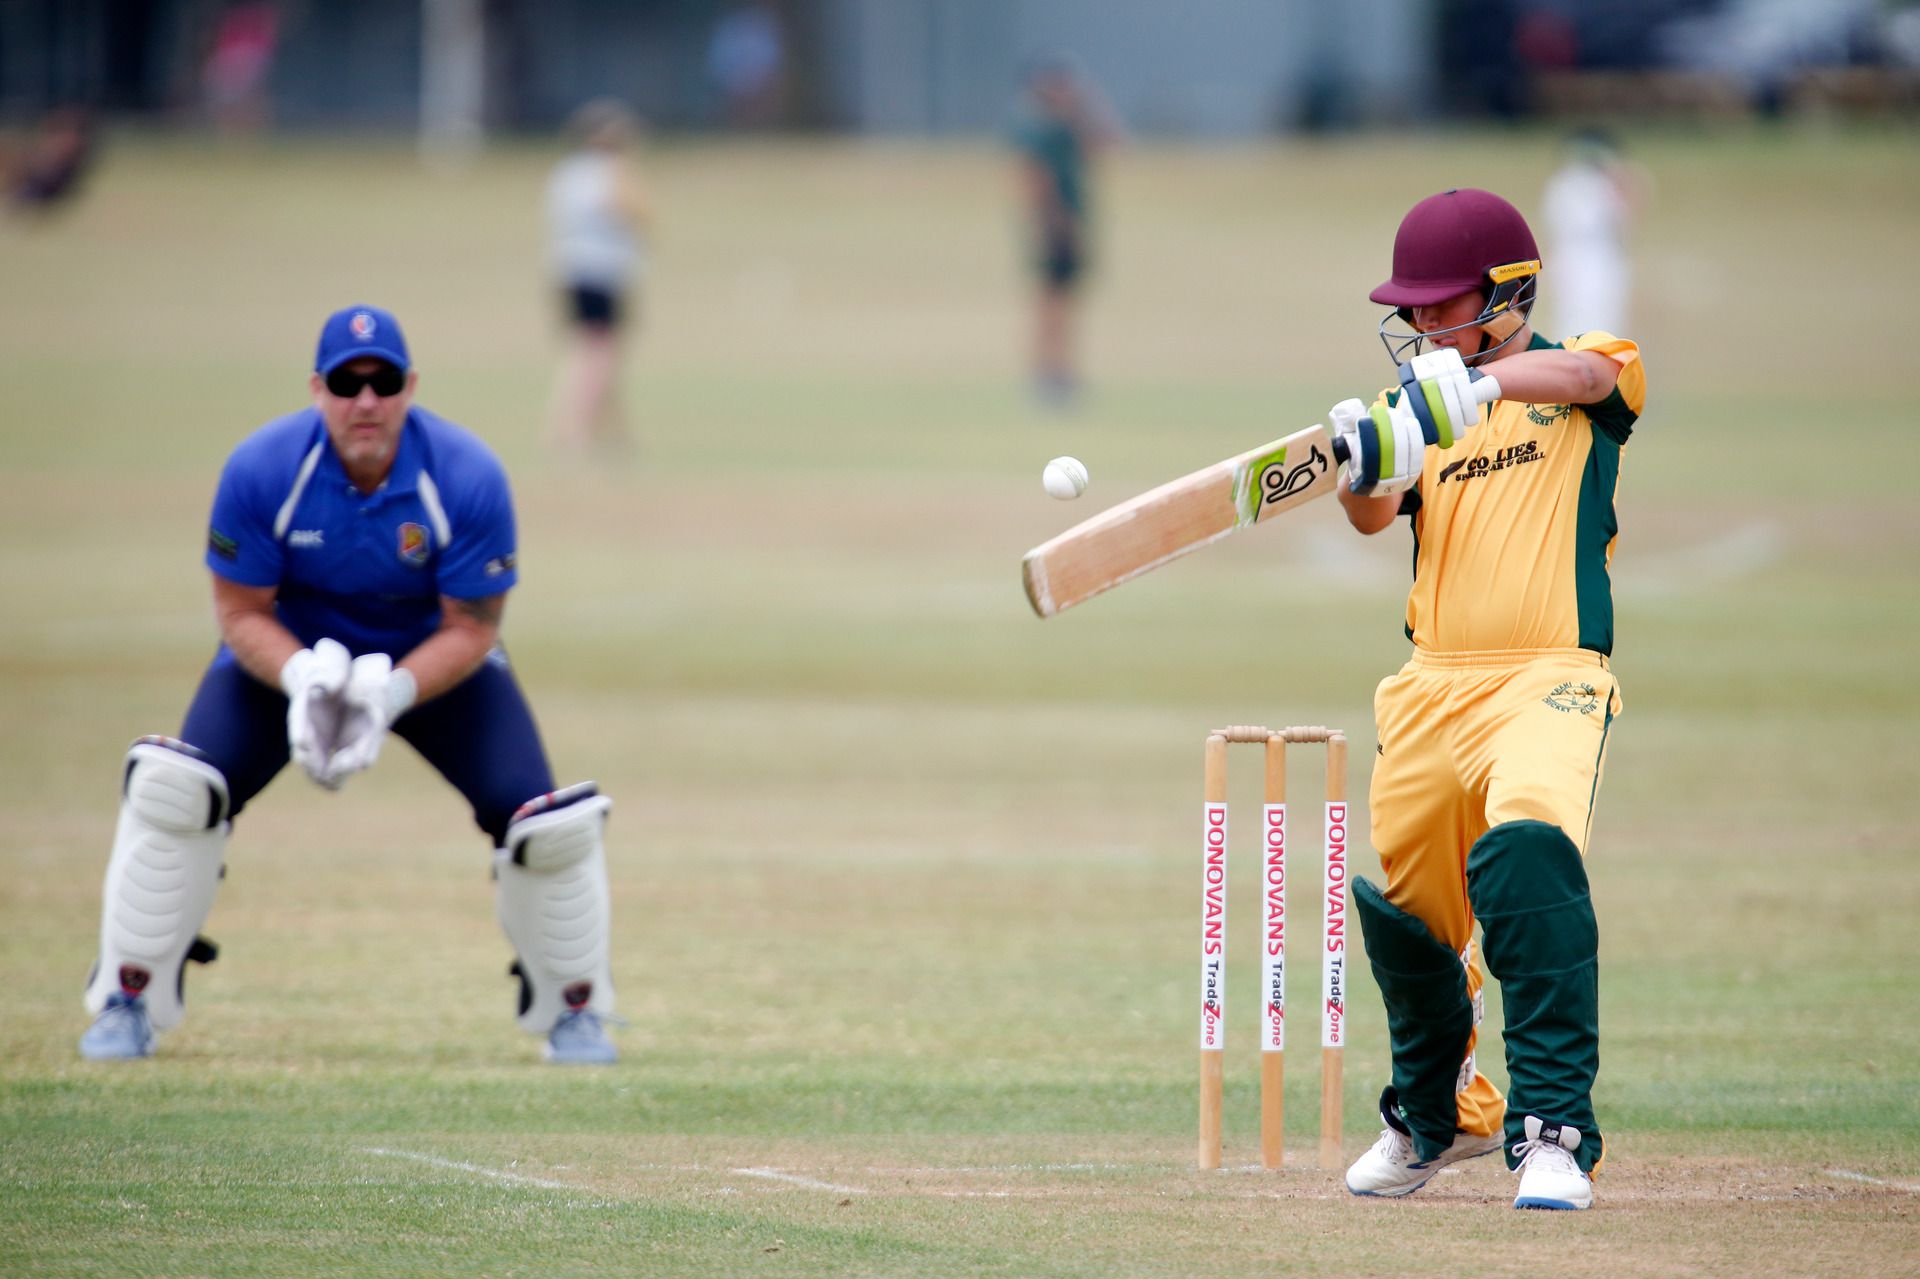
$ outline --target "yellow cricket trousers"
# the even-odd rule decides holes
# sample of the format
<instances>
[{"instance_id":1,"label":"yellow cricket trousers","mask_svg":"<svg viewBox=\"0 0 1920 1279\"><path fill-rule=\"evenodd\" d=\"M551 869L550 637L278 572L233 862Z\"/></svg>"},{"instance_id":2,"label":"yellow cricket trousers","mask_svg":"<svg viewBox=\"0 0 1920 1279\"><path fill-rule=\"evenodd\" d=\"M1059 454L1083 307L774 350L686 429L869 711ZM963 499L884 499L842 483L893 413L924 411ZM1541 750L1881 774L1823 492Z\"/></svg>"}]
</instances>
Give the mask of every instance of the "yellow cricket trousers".
<instances>
[{"instance_id":1,"label":"yellow cricket trousers","mask_svg":"<svg viewBox=\"0 0 1920 1279\"><path fill-rule=\"evenodd\" d=\"M1491 826L1527 818L1557 825L1585 855L1611 722L1623 706L1606 658L1583 648L1440 653L1417 650L1402 669L1379 684L1374 701L1379 748L1370 787L1372 841L1386 877L1387 900L1423 921L1438 940L1463 956L1478 1025L1484 975L1472 945L1474 922L1467 895L1466 864L1470 848ZM1500 1131L1506 1104L1501 1092L1476 1068L1477 1028L1457 1084L1460 1129L1483 1136Z\"/></svg>"}]
</instances>

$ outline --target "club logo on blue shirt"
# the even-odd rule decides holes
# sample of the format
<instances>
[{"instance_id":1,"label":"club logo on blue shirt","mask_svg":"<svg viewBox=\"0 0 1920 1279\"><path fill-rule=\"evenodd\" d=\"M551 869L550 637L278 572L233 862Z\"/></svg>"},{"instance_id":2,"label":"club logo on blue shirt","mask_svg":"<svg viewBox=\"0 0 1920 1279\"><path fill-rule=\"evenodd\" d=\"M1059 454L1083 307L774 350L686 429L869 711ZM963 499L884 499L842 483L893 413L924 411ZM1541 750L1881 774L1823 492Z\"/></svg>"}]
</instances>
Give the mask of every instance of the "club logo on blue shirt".
<instances>
[{"instance_id":1,"label":"club logo on blue shirt","mask_svg":"<svg viewBox=\"0 0 1920 1279\"><path fill-rule=\"evenodd\" d=\"M376 321L370 313L362 311L354 314L349 321L349 328L352 335L357 339L364 341L372 337L376 329Z\"/></svg>"},{"instance_id":2,"label":"club logo on blue shirt","mask_svg":"<svg viewBox=\"0 0 1920 1279\"><path fill-rule=\"evenodd\" d=\"M414 522L405 522L398 527L398 555L402 562L416 568L426 566L430 552L428 532L425 526Z\"/></svg>"}]
</instances>

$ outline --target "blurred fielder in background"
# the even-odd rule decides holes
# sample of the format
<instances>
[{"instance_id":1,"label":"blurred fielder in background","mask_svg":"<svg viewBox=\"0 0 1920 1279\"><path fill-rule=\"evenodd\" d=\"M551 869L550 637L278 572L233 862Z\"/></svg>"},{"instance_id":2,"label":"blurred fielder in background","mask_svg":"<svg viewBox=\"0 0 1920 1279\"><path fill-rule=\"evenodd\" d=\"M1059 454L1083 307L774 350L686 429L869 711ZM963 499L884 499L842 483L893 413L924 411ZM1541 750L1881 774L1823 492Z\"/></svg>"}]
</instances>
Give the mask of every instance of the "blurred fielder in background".
<instances>
[{"instance_id":1,"label":"blurred fielder in background","mask_svg":"<svg viewBox=\"0 0 1920 1279\"><path fill-rule=\"evenodd\" d=\"M1078 390L1074 312L1077 290L1088 266L1090 252L1089 169L1092 156L1119 140L1119 127L1094 88L1069 60L1056 56L1037 60L1028 73L1025 109L1014 131L1014 143L1020 157L1020 178L1030 261L1038 286L1032 343L1032 372L1035 397L1046 407L1063 408L1071 404Z\"/></svg>"},{"instance_id":2,"label":"blurred fielder in background","mask_svg":"<svg viewBox=\"0 0 1920 1279\"><path fill-rule=\"evenodd\" d=\"M121 775L122 803L104 888L100 951L84 1000L96 1019L79 1043L83 1057L143 1058L182 1016L184 962L212 960L216 949L198 934L214 900L232 821L291 759L329 790L374 763L390 727L460 790L493 845L499 916L517 956L520 1025L546 1037L550 1061L604 1064L617 1056L601 1021L614 1005L609 969L609 899L602 836L609 804L589 782L557 791L531 713L497 640L506 592L516 583L515 522L505 473L491 451L468 431L412 404L416 378L399 324L386 310L357 305L325 321L310 382L313 405L254 431L230 456L215 494L206 553L222 644L204 675L178 738L144 737L132 746Z\"/></svg>"},{"instance_id":3,"label":"blurred fielder in background","mask_svg":"<svg viewBox=\"0 0 1920 1279\"><path fill-rule=\"evenodd\" d=\"M1590 1099L1598 1064L1597 929L1583 864L1610 726L1622 703L1608 660L1614 643L1609 567L1617 526L1614 498L1622 451L1645 401L1638 346L1597 329L1558 345L1536 334L1527 322L1541 265L1533 235L1514 206L1491 192L1456 188L1420 201L1403 219L1394 244L1392 276L1369 295L1394 309L1380 327L1402 382L1368 407L1355 398L1334 406L1332 423L1351 451L1341 501L1354 528L1371 535L1409 514L1417 553L1405 624L1415 652L1375 693L1379 751L1371 786L1372 838L1386 876L1385 891L1357 877L1352 890L1370 964L1386 1006L1393 1072L1380 1102L1385 1131L1345 1176L1354 1194L1411 1194L1447 1164L1502 1148L1521 1175L1515 1207L1586 1209L1604 1148ZM1477 1069L1474 1054L1482 979L1472 946L1477 918L1486 968L1502 983L1510 1101ZM1484 376L1497 380L1500 398L1481 409L1470 386Z\"/></svg>"},{"instance_id":4,"label":"blurred fielder in background","mask_svg":"<svg viewBox=\"0 0 1920 1279\"><path fill-rule=\"evenodd\" d=\"M255 135L273 124L272 78L280 34L280 12L272 0L236 0L228 4L213 28L201 76L202 93L206 111L217 132L230 136Z\"/></svg>"},{"instance_id":5,"label":"blurred fielder in background","mask_svg":"<svg viewBox=\"0 0 1920 1279\"><path fill-rule=\"evenodd\" d=\"M18 151L0 150L0 179L10 208L22 214L45 215L71 202L84 187L84 181L95 160L95 127L92 115L86 108L72 107L51 112Z\"/></svg>"},{"instance_id":6,"label":"blurred fielder in background","mask_svg":"<svg viewBox=\"0 0 1920 1279\"><path fill-rule=\"evenodd\" d=\"M1632 274L1627 241L1646 198L1646 176L1626 160L1613 134L1591 127L1571 134L1566 143L1564 162L1549 179L1543 191L1542 204L1555 283L1548 297L1554 332L1571 336L1593 330L1620 333L1628 329Z\"/></svg>"},{"instance_id":7,"label":"blurred fielder in background","mask_svg":"<svg viewBox=\"0 0 1920 1279\"><path fill-rule=\"evenodd\" d=\"M640 125L635 116L617 101L601 98L578 109L568 127L574 150L554 169L545 192L550 265L562 294L567 326L567 344L554 393L549 439L559 448L579 452L598 444L622 452L631 444L618 399L623 329L638 306L637 285L645 267L643 237L651 219L651 207L629 157Z\"/></svg>"}]
</instances>

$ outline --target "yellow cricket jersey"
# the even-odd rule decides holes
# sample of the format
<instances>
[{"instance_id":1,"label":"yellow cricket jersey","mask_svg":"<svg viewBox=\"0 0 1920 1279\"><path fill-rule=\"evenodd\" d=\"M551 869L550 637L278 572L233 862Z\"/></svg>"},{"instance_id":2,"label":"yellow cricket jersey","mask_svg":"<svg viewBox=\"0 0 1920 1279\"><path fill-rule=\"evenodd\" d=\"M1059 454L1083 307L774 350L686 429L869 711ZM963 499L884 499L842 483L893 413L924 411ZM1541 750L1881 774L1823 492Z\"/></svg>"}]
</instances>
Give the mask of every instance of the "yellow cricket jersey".
<instances>
[{"instance_id":1,"label":"yellow cricket jersey","mask_svg":"<svg viewBox=\"0 0 1920 1279\"><path fill-rule=\"evenodd\" d=\"M1582 647L1604 655L1613 649L1613 617L1609 566L1618 527L1614 503L1622 453L1645 401L1644 375L1636 343L1596 330L1556 344L1534 334L1529 349L1597 350L1623 365L1618 383L1605 400L1593 405L1535 404L1501 400L1482 410L1484 420L1448 450L1428 449L1413 511L1415 575L1407 606L1407 634L1419 648L1436 653Z\"/></svg>"}]
</instances>

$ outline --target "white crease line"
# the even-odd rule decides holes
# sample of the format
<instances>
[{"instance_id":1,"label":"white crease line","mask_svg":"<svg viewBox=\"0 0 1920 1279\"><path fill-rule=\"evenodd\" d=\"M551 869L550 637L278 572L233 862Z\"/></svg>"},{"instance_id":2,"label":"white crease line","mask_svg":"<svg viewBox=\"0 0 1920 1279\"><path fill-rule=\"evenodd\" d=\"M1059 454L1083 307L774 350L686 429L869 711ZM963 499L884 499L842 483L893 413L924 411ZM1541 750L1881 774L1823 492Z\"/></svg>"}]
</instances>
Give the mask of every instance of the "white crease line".
<instances>
[{"instance_id":1,"label":"white crease line","mask_svg":"<svg viewBox=\"0 0 1920 1279\"><path fill-rule=\"evenodd\" d=\"M493 1169L470 1163L420 1153L382 1148L363 1148L364 1152L375 1155L408 1160L444 1169L465 1172L504 1182L550 1189L592 1194L602 1193L592 1188Z\"/></svg>"},{"instance_id":2,"label":"white crease line","mask_svg":"<svg viewBox=\"0 0 1920 1279\"><path fill-rule=\"evenodd\" d=\"M1920 1184L1893 1180L1875 1177L1855 1171L1843 1169L1825 1169L1826 1174L1832 1177L1892 1188L1912 1193L1920 1193Z\"/></svg>"},{"instance_id":3,"label":"white crease line","mask_svg":"<svg viewBox=\"0 0 1920 1279\"><path fill-rule=\"evenodd\" d=\"M1137 1164L1108 1162L1101 1163L1020 1163L952 1166L870 1166L866 1170L870 1175L893 1176L919 1176L994 1173L1035 1173L1155 1170L1166 1166L1146 1163Z\"/></svg>"},{"instance_id":4,"label":"white crease line","mask_svg":"<svg viewBox=\"0 0 1920 1279\"><path fill-rule=\"evenodd\" d=\"M840 1185L769 1168L755 1167L751 1168L736 1168L729 1170L734 1174L768 1179L806 1188L845 1194L866 1194L863 1189Z\"/></svg>"}]
</instances>

